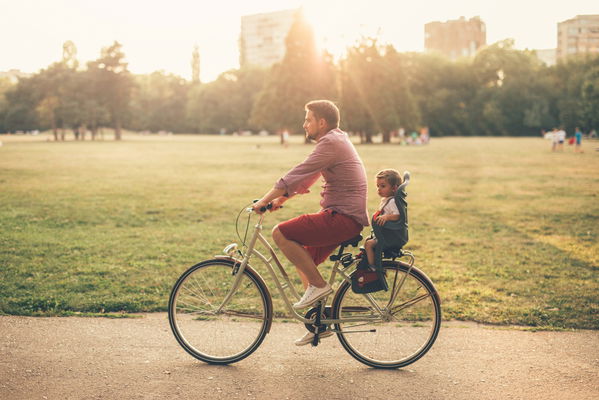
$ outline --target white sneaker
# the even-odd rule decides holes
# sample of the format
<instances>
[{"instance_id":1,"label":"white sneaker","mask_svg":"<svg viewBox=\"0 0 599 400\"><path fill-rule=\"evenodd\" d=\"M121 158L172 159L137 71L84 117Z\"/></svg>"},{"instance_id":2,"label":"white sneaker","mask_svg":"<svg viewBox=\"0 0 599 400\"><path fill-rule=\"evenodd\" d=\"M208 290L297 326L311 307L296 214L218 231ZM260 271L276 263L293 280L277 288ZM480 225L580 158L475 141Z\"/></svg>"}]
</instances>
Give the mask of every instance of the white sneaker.
<instances>
[{"instance_id":1,"label":"white sneaker","mask_svg":"<svg viewBox=\"0 0 599 400\"><path fill-rule=\"evenodd\" d=\"M301 309L310 306L322 298L332 293L333 291L330 285L327 283L322 289L312 285L309 285L299 302L293 304L293 308L297 309Z\"/></svg>"},{"instance_id":2,"label":"white sneaker","mask_svg":"<svg viewBox=\"0 0 599 400\"><path fill-rule=\"evenodd\" d=\"M315 335L314 333L308 331L302 338L296 340L295 343L296 346L302 346L308 344L312 342ZM333 331L327 330L319 335L319 338L322 339L329 337L333 335Z\"/></svg>"}]
</instances>

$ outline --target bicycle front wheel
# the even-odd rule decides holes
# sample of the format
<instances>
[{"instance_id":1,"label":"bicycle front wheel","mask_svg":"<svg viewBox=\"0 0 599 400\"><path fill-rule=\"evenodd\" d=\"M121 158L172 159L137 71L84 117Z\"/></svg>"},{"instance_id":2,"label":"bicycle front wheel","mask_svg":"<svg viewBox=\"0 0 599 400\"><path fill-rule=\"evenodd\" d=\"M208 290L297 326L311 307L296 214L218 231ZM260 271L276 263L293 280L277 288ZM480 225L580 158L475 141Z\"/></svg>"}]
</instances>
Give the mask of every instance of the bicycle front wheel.
<instances>
[{"instance_id":1,"label":"bicycle front wheel","mask_svg":"<svg viewBox=\"0 0 599 400\"><path fill-rule=\"evenodd\" d=\"M257 273L247 266L244 271L237 289L227 303L222 305L237 277L232 274L235 261L215 259L202 262L189 268L178 280L172 290L169 302L169 321L173 332L177 340L184 349L193 356L205 362L216 364L228 364L242 360L257 349L270 329L272 318L272 302L268 290Z\"/></svg>"},{"instance_id":2,"label":"bicycle front wheel","mask_svg":"<svg viewBox=\"0 0 599 400\"><path fill-rule=\"evenodd\" d=\"M380 368L398 368L411 364L423 356L432 346L439 332L441 321L440 299L432 283L422 272L415 268L409 269L405 263L387 261L383 263L390 290L367 294L355 294L351 289L351 283L345 282L341 285L333 301L333 318L348 320L335 325L341 345L357 360L369 366Z\"/></svg>"}]
</instances>

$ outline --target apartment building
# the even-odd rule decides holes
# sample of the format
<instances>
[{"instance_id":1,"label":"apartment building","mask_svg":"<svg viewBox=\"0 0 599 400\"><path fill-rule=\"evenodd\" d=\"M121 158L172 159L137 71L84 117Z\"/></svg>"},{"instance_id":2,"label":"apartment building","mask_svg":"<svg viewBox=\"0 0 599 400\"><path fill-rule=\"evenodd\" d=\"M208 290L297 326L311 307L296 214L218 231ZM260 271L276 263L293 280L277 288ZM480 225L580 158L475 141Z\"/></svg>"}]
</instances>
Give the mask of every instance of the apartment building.
<instances>
[{"instance_id":1,"label":"apartment building","mask_svg":"<svg viewBox=\"0 0 599 400\"><path fill-rule=\"evenodd\" d=\"M569 56L580 54L589 53L599 54L599 15L579 15L571 19L558 23L557 52L557 60L563 59Z\"/></svg>"},{"instance_id":2,"label":"apartment building","mask_svg":"<svg viewBox=\"0 0 599 400\"><path fill-rule=\"evenodd\" d=\"M462 57L468 57L473 56L479 48L486 45L486 27L484 22L477 16L469 19L462 17L456 20L451 20L444 22L435 21L425 24L425 51L438 52L453 60Z\"/></svg>"},{"instance_id":3,"label":"apartment building","mask_svg":"<svg viewBox=\"0 0 599 400\"><path fill-rule=\"evenodd\" d=\"M241 18L240 51L240 63L241 67L250 65L252 66L269 67L283 59L286 49L285 40L293 23L296 14L298 10L294 9L274 12L243 16Z\"/></svg>"}]
</instances>

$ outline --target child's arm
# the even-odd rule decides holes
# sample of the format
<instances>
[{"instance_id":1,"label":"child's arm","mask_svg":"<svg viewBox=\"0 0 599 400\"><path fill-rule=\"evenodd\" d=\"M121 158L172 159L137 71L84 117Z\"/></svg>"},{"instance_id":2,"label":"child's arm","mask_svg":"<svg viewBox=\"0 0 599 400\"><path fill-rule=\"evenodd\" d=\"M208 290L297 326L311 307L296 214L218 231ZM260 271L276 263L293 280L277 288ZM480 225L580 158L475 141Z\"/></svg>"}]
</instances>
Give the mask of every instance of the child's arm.
<instances>
[{"instance_id":1,"label":"child's arm","mask_svg":"<svg viewBox=\"0 0 599 400\"><path fill-rule=\"evenodd\" d=\"M385 222L390 221L398 221L400 218L400 214L387 214L385 215L381 215L376 218L376 222L377 224L382 226Z\"/></svg>"}]
</instances>

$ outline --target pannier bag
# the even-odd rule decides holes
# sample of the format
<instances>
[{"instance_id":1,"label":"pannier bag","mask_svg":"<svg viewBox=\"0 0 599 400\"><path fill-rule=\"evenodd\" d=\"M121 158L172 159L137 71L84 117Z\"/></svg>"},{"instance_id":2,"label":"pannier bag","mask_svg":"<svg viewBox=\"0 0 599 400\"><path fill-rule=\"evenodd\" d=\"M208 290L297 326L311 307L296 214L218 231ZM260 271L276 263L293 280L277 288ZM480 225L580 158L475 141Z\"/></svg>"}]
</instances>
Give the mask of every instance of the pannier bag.
<instances>
[{"instance_id":1,"label":"pannier bag","mask_svg":"<svg viewBox=\"0 0 599 400\"><path fill-rule=\"evenodd\" d=\"M382 290L388 290L388 285L385 277L385 273L382 267L375 267L372 269L368 265L366 254L362 253L362 258L363 257L351 277L352 283L352 290L356 293L370 293Z\"/></svg>"}]
</instances>

